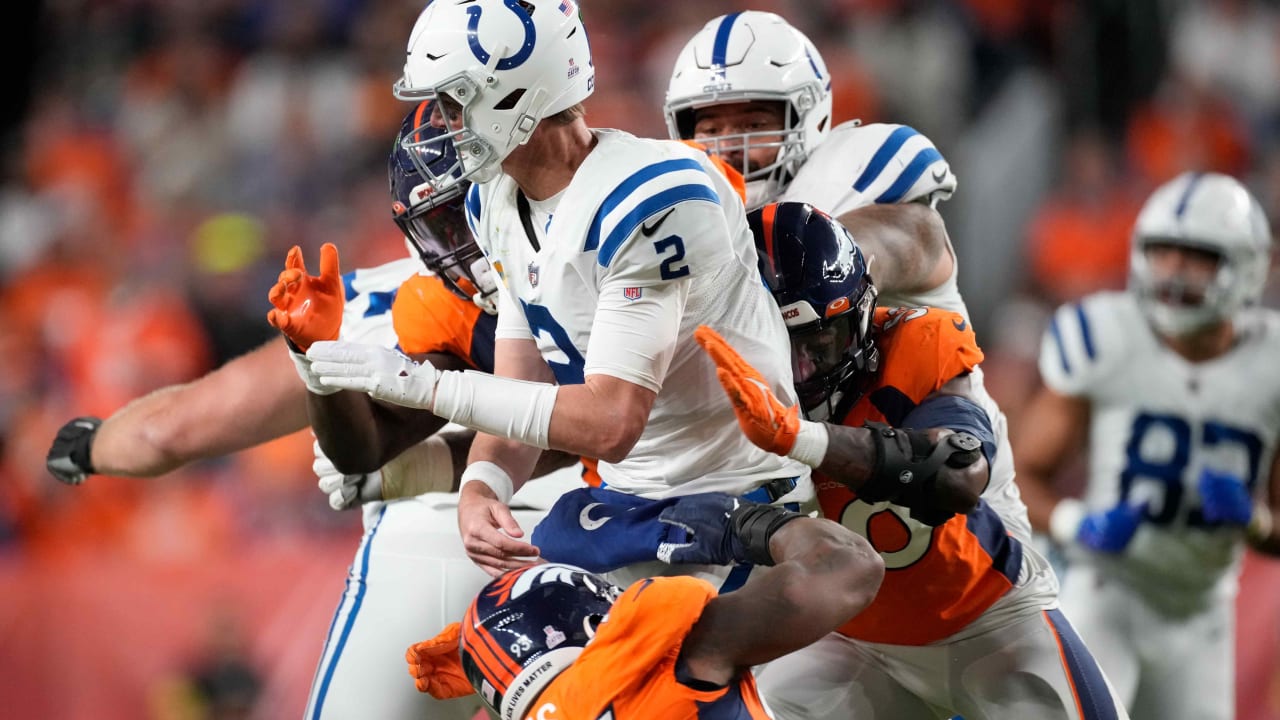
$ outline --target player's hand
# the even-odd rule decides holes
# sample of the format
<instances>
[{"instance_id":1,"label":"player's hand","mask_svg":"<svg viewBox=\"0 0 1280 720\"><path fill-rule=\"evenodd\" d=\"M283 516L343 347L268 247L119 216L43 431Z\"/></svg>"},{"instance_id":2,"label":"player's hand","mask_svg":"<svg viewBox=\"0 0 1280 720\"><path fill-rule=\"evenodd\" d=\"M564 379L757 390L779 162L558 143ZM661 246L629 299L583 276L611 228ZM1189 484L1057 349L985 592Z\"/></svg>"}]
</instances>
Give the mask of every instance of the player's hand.
<instances>
[{"instance_id":1,"label":"player's hand","mask_svg":"<svg viewBox=\"0 0 1280 720\"><path fill-rule=\"evenodd\" d=\"M70 485L78 485L84 482L88 475L94 474L90 454L92 441L103 421L96 417L87 416L75 418L63 425L58 431L46 457L46 468L57 480Z\"/></svg>"},{"instance_id":2,"label":"player's hand","mask_svg":"<svg viewBox=\"0 0 1280 720\"><path fill-rule=\"evenodd\" d=\"M311 370L325 387L364 392L376 399L402 406L430 410L434 404L435 389L441 373L428 362L417 363L395 350L380 346L342 341L324 341L313 344L306 354L311 363Z\"/></svg>"},{"instance_id":3,"label":"player's hand","mask_svg":"<svg viewBox=\"0 0 1280 720\"><path fill-rule=\"evenodd\" d=\"M475 692L464 671L459 651L460 643L460 623L454 622L448 626L437 636L410 646L405 654L410 676L414 678L417 689L437 699L444 700L469 696Z\"/></svg>"},{"instance_id":4,"label":"player's hand","mask_svg":"<svg viewBox=\"0 0 1280 720\"><path fill-rule=\"evenodd\" d=\"M458 506L459 529L465 550L473 562L491 576L498 577L511 570L538 562L539 551L536 546L518 539L524 537L524 532L514 518L508 506L504 503L482 482L472 481L464 484L460 491Z\"/></svg>"},{"instance_id":5,"label":"player's hand","mask_svg":"<svg viewBox=\"0 0 1280 720\"><path fill-rule=\"evenodd\" d=\"M795 445L800 426L798 404L789 408L781 403L759 372L742 358L716 331L704 325L695 330L695 338L716 364L718 379L729 397L742 430L755 445L779 455L787 455Z\"/></svg>"},{"instance_id":6,"label":"player's hand","mask_svg":"<svg viewBox=\"0 0 1280 720\"><path fill-rule=\"evenodd\" d=\"M313 472L318 476L318 488L327 495L332 509L341 510L355 508L366 502L383 500L382 492L381 471L365 474L342 474L323 452L318 441L313 444L314 455Z\"/></svg>"},{"instance_id":7,"label":"player's hand","mask_svg":"<svg viewBox=\"0 0 1280 720\"><path fill-rule=\"evenodd\" d=\"M1136 533L1146 514L1149 503L1137 505L1122 502L1111 509L1086 515L1081 523L1076 535L1076 541L1084 547L1100 552L1115 554L1123 552Z\"/></svg>"},{"instance_id":8,"label":"player's hand","mask_svg":"<svg viewBox=\"0 0 1280 720\"><path fill-rule=\"evenodd\" d=\"M1207 468L1202 471L1198 483L1198 489L1201 500L1203 517L1208 521L1215 524L1247 526L1252 519L1254 507L1248 487L1242 479L1232 474L1220 472Z\"/></svg>"},{"instance_id":9,"label":"player's hand","mask_svg":"<svg viewBox=\"0 0 1280 720\"><path fill-rule=\"evenodd\" d=\"M681 497L673 504L662 511L658 519L669 527L658 548L658 559L669 564L699 564L728 565L746 561L746 547L732 530L731 514L743 503L740 499L724 493L708 492Z\"/></svg>"},{"instance_id":10,"label":"player's hand","mask_svg":"<svg viewBox=\"0 0 1280 720\"><path fill-rule=\"evenodd\" d=\"M275 285L270 289L268 298L274 308L268 314L268 322L279 330L304 353L316 341L337 339L342 321L345 293L341 277L337 247L327 242L320 249L320 276L308 276L300 247L295 245L287 255L285 269L281 272Z\"/></svg>"}]
</instances>

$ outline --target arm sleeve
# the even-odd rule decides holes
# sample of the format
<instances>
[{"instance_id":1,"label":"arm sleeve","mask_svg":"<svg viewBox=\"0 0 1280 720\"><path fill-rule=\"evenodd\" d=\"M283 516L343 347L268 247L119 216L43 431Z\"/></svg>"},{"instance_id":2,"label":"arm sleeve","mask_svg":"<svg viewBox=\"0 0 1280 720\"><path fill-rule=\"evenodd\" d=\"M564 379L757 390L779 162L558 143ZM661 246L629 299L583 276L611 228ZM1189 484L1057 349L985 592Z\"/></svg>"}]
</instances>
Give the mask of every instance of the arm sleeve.
<instances>
[{"instance_id":1,"label":"arm sleeve","mask_svg":"<svg viewBox=\"0 0 1280 720\"><path fill-rule=\"evenodd\" d=\"M982 451L989 464L993 461L996 448L996 441L990 417L981 407L967 398L955 395L933 394L909 413L903 420L903 426L920 429L940 427L946 428L959 432L967 432L978 438L982 444Z\"/></svg>"}]
</instances>

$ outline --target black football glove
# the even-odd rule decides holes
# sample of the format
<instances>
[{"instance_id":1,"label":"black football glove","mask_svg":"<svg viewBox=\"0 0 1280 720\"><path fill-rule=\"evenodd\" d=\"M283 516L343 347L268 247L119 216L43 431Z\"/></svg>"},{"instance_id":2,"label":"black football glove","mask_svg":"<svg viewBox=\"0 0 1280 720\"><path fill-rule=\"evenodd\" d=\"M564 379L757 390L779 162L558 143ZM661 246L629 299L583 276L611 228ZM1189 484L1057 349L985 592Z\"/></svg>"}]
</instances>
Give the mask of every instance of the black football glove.
<instances>
[{"instance_id":1,"label":"black football glove","mask_svg":"<svg viewBox=\"0 0 1280 720\"><path fill-rule=\"evenodd\" d=\"M96 417L87 416L73 419L60 428L46 457L46 468L57 480L70 485L78 485L84 482L87 476L95 473L91 462L90 451L93 439L103 421Z\"/></svg>"}]
</instances>

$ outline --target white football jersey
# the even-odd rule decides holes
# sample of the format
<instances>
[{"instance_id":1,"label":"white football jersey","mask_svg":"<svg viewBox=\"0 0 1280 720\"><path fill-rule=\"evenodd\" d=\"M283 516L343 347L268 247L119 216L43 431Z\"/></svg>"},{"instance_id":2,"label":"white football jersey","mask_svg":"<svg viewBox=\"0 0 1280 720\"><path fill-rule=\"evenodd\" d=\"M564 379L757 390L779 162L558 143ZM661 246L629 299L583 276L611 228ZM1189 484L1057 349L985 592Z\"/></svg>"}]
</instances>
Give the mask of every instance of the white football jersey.
<instances>
[{"instance_id":1,"label":"white football jersey","mask_svg":"<svg viewBox=\"0 0 1280 720\"><path fill-rule=\"evenodd\" d=\"M1041 345L1040 370L1047 386L1060 393L1087 399L1091 405L1089 477L1085 500L1091 512L1109 509L1119 502L1150 503L1145 520L1125 552L1115 557L1079 551L1081 559L1120 576L1163 607L1195 608L1234 590L1235 573L1242 546L1243 528L1214 527L1203 518L1197 486L1204 469L1244 478L1257 497L1265 497L1267 478L1280 429L1280 313L1256 308L1236 316L1237 343L1227 354L1204 363L1190 363L1163 345L1150 328L1132 294L1111 292L1087 296L1082 302L1059 307Z\"/></svg>"},{"instance_id":2,"label":"white football jersey","mask_svg":"<svg viewBox=\"0 0 1280 720\"><path fill-rule=\"evenodd\" d=\"M851 120L834 128L811 155L778 200L807 202L835 217L866 205L914 202L933 204L949 198L956 188L957 180L947 161L928 138L908 126L893 124L860 124ZM932 306L954 311L968 318L969 314L958 290L956 267L953 263L953 270L945 283L924 293L891 295L882 293L877 303L884 307L907 306ZM876 269L874 261L869 269L874 279Z\"/></svg>"},{"instance_id":3,"label":"white football jersey","mask_svg":"<svg viewBox=\"0 0 1280 720\"><path fill-rule=\"evenodd\" d=\"M540 203L528 238L517 207L517 185L507 176L471 188L466 203L470 226L502 280L498 336L532 337L561 384L581 383L586 374L607 374L651 389L658 394L644 431L628 457L618 464L599 463L600 476L612 488L649 497L714 490L742 494L771 478L801 477L796 500L812 496L807 466L756 448L739 429L733 410L716 377L714 364L693 339L693 331L703 323L720 332L769 382L783 402L794 405L788 336L776 305L763 284L741 200L703 153L677 142L640 139L621 131L595 130L598 142L559 197ZM510 310L523 317L527 326L514 336Z\"/></svg>"}]
</instances>

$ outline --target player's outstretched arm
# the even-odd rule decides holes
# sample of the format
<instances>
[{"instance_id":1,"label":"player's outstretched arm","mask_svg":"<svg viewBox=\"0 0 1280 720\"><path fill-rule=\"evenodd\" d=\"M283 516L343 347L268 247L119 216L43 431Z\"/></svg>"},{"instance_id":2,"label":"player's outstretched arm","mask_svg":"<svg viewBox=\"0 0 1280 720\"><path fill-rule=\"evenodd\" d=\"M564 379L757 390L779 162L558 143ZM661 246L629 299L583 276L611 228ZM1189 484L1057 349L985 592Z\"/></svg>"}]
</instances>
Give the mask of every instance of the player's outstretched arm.
<instances>
[{"instance_id":1,"label":"player's outstretched arm","mask_svg":"<svg viewBox=\"0 0 1280 720\"><path fill-rule=\"evenodd\" d=\"M1280 556L1280 529L1277 525L1277 517L1280 513L1280 452L1273 459L1268 478L1267 503L1257 503L1254 510L1254 515L1246 529L1246 536L1251 547L1268 555Z\"/></svg>"},{"instance_id":2,"label":"player's outstretched arm","mask_svg":"<svg viewBox=\"0 0 1280 720\"><path fill-rule=\"evenodd\" d=\"M709 603L682 646L681 662L693 678L720 685L728 683L749 667L763 663L809 645L841 625L871 603L883 578L884 562L866 540L831 520L800 517L779 526L767 540L768 551L777 566L754 574L740 590L719 596Z\"/></svg>"},{"instance_id":3,"label":"player's outstretched arm","mask_svg":"<svg viewBox=\"0 0 1280 720\"><path fill-rule=\"evenodd\" d=\"M881 294L908 294L925 292L940 286L949 278L955 267L955 259L947 241L946 229L940 214L934 209L922 203L874 204L858 208L841 215L838 219L856 239L864 254L876 259L869 269Z\"/></svg>"},{"instance_id":4,"label":"player's outstretched arm","mask_svg":"<svg viewBox=\"0 0 1280 720\"><path fill-rule=\"evenodd\" d=\"M1010 438L1017 467L1017 482L1033 528L1040 532L1051 534L1051 518L1064 497L1054 488L1053 480L1057 471L1069 458L1073 450L1084 451L1084 442L1089 424L1090 408L1088 399L1065 395L1042 386L1032 398L1021 421L1010 429ZM1058 517L1064 518L1070 506L1064 506ZM1072 534L1072 530L1056 533L1064 536Z\"/></svg>"},{"instance_id":5,"label":"player's outstretched arm","mask_svg":"<svg viewBox=\"0 0 1280 720\"><path fill-rule=\"evenodd\" d=\"M307 423L305 389L288 360L284 339L275 339L196 380L161 389L133 401L110 416L93 432L88 428L51 448L48 458L50 471L65 483L88 474L146 477L164 474L191 462L242 450L302 429Z\"/></svg>"}]
</instances>

